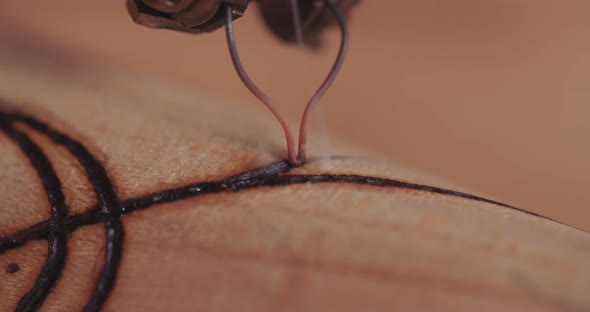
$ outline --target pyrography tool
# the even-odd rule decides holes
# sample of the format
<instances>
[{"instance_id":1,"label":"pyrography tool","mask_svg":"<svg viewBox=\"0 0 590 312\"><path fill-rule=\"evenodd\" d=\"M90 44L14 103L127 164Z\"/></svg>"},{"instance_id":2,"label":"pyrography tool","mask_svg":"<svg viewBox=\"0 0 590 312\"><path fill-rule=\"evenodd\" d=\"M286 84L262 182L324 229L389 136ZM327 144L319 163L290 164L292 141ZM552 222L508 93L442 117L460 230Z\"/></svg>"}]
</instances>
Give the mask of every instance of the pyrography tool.
<instances>
[{"instance_id":1,"label":"pyrography tool","mask_svg":"<svg viewBox=\"0 0 590 312\"><path fill-rule=\"evenodd\" d=\"M348 33L346 16L360 0L195 0L127 0L127 8L132 18L136 23L153 28L162 28L196 34L206 32L210 32L225 26L228 46L232 61L241 80L250 91L269 108L281 125L285 133L289 163L295 165L301 165L306 160L307 124L310 113L320 98L328 89L337 75L343 63L348 43ZM327 77L309 101L306 107L300 123L298 149L296 153L293 135L286 121L278 111L269 97L256 86L246 73L238 56L233 29L233 20L243 17L250 2L256 2L263 19L273 34L284 41L317 48L321 45L321 33L331 25L337 24L341 31L341 43L337 58Z\"/></svg>"}]
</instances>

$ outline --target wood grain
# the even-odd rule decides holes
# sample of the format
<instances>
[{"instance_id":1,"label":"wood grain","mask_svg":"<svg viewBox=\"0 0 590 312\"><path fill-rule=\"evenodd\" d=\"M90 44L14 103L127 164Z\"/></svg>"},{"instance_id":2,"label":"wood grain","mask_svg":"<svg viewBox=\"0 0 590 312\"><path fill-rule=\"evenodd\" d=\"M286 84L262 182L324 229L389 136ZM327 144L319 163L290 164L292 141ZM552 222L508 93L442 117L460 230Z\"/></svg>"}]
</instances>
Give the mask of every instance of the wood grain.
<instances>
[{"instance_id":1,"label":"wood grain","mask_svg":"<svg viewBox=\"0 0 590 312\"><path fill-rule=\"evenodd\" d=\"M345 65L334 86L321 101L314 137L329 134L381 153L406 165L424 170L485 192L503 200L567 222L590 231L590 198L586 195L590 181L590 146L586 137L590 130L590 78L590 1L568 0L559 1L469 0L422 1L401 0L397 1L363 1L351 17L351 44ZM61 0L57 1L0 1L0 20L11 23L5 29L25 28L59 50L79 53L99 64L112 62L197 88L207 94L259 110L264 109L240 82L229 59L223 31L200 36L149 29L132 23L122 1L94 1ZM245 17L236 21L236 34L244 65L253 78L293 120L300 117L302 108L316 85L320 83L333 60L338 43L336 30L326 33L326 49L307 54L277 41L266 28L253 4ZM311 147L316 153L328 148L316 144Z\"/></svg>"},{"instance_id":2,"label":"wood grain","mask_svg":"<svg viewBox=\"0 0 590 312\"><path fill-rule=\"evenodd\" d=\"M125 236L123 261L115 288L106 304L105 311L365 311L586 311L590 309L590 233L491 204L425 192L337 183L295 185L209 195L156 206L124 216ZM11 104L1 109L24 109L83 142L103 162L123 200L163 189L203 181L219 179L284 158L284 147L278 126L266 113L249 111L244 105L206 97L204 93L108 64L89 64L82 58L54 52L14 32L0 34L0 97ZM0 134L0 236L4 236L48 217L48 208L40 182L17 148ZM42 308L47 311L79 311L88 299L103 258L104 228L99 224L81 228L69 236L69 252L64 273ZM334 143L334 159L317 158L290 174L306 173L359 174L396 179L483 195L453 184L383 160L346 143ZM0 255L0 268L16 262L22 268L17 273L0 272L0 310L11 310L32 284L46 257L46 242L37 241ZM24 128L47 153L64 185L65 198L72 211L81 211L95 204L92 193L76 163L48 140Z\"/></svg>"}]
</instances>

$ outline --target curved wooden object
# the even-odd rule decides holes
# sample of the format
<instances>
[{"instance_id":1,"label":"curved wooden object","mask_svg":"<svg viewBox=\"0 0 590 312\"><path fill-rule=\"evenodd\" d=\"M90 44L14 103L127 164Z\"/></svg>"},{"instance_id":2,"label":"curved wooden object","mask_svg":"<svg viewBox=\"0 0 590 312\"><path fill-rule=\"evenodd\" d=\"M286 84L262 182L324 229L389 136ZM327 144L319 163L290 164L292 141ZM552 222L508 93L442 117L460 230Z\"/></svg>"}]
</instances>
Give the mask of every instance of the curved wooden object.
<instances>
[{"instance_id":1,"label":"curved wooden object","mask_svg":"<svg viewBox=\"0 0 590 312\"><path fill-rule=\"evenodd\" d=\"M590 311L590 234L552 221L495 204L429 191L393 186L382 187L338 182L256 187L238 192L226 191L151 206L121 216L125 231L122 260L115 286L104 306L105 311L471 311ZM36 47L3 33L0 48L0 94L3 111L23 110L83 143L101 161L115 186L118 197L123 201L203 181L217 181L285 158L280 129L267 113L255 113L234 103L225 103L168 83L106 65L97 66ZM40 180L20 149L4 134L0 132L0 237L5 237L49 218L50 208ZM51 311L80 311L91 297L104 257L104 224L97 222L77 228L68 235L68 251L64 271L41 308ZM333 159L316 159L286 174L364 175L482 195L392 164L342 144L334 144ZM47 257L47 241L35 240L0 254L0 311L11 310L33 285ZM81 165L62 147L20 122L16 128L26 134L47 154L62 184L70 215L87 211L98 203ZM18 272L8 273L3 269L13 262L21 266ZM311 152L320 148L311 142Z\"/></svg>"}]
</instances>

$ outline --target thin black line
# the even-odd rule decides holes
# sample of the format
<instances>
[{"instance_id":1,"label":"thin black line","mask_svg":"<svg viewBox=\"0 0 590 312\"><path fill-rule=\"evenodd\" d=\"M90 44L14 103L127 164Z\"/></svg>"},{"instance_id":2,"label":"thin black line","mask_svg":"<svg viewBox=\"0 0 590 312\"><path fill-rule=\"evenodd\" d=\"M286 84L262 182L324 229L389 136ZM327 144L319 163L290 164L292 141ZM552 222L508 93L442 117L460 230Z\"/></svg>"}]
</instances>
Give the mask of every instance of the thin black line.
<instances>
[{"instance_id":1,"label":"thin black line","mask_svg":"<svg viewBox=\"0 0 590 312\"><path fill-rule=\"evenodd\" d=\"M500 206L558 223L560 222L532 212L474 195L441 188L389 179L358 175L338 175L332 174L310 175L294 175L284 174L294 167L285 161L271 164L217 181L203 182L152 193L120 202L117 197L113 185L101 163L87 150L85 146L64 134L52 129L47 125L31 117L21 114L0 114L0 118L6 125L10 121L23 122L33 129L46 135L56 143L63 146L75 156L84 168L89 179L93 186L98 198L98 205L89 208L83 213L67 216L64 224L60 227L70 233L83 226L104 222L107 236L106 253L106 260L89 304L85 307L85 311L99 311L113 288L122 252L123 227L120 218L121 214L142 210L152 206L207 194L227 192L236 192L263 187L273 187L309 183L343 183L384 187L392 187L433 193L483 202ZM19 247L31 240L52 239L54 225L51 219L19 231L11 236L0 238L0 254Z\"/></svg>"},{"instance_id":2,"label":"thin black line","mask_svg":"<svg viewBox=\"0 0 590 312\"><path fill-rule=\"evenodd\" d=\"M481 197L461 192L425 185L410 183L398 180L357 175L333 175L329 174L315 175L278 175L284 172L286 161L249 171L243 174L218 181L196 183L180 187L152 193L143 196L122 201L123 215L153 206L208 194L243 191L263 187L274 187L310 183L341 183L365 185L405 189L439 194L487 203L503 207L574 228L555 220L533 212ZM48 231L48 222L44 221L14 234L0 239L0 254L19 247L31 240L46 239ZM103 218L98 207L89 207L85 212L68 216L66 222L67 232L73 232L81 227L99 223ZM280 170L270 170L271 176L252 175L252 172L266 171L269 167Z\"/></svg>"},{"instance_id":3,"label":"thin black line","mask_svg":"<svg viewBox=\"0 0 590 312\"><path fill-rule=\"evenodd\" d=\"M96 282L95 289L89 302L83 310L87 312L99 311L103 305L115 284L118 268L121 261L124 232L122 223L120 217L122 209L116 194L112 183L104 167L88 150L83 144L58 131L51 128L46 124L31 117L23 114L4 114L8 119L24 123L34 129L44 134L57 144L63 146L75 157L85 170L88 180L92 183L97 199L98 206L104 218L105 229L106 233L105 262Z\"/></svg>"},{"instance_id":4,"label":"thin black line","mask_svg":"<svg viewBox=\"0 0 590 312\"><path fill-rule=\"evenodd\" d=\"M19 301L15 310L21 312L35 311L39 309L51 291L57 283L65 263L67 252L67 231L65 225L65 221L68 214L68 209L65 203L65 197L62 191L62 185L48 158L37 144L32 141L27 135L17 130L6 120L0 116L0 131L4 132L13 142L19 146L37 173L47 194L48 200L51 207L51 213L47 228L48 249L48 253L46 261L33 287Z\"/></svg>"}]
</instances>

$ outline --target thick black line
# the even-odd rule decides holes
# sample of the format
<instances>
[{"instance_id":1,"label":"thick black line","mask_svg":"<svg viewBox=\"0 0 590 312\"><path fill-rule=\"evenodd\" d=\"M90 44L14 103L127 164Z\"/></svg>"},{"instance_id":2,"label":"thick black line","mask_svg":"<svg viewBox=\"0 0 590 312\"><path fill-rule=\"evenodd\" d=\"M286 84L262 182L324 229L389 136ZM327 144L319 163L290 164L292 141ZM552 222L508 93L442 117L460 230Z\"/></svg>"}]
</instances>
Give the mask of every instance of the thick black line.
<instances>
[{"instance_id":1,"label":"thick black line","mask_svg":"<svg viewBox=\"0 0 590 312\"><path fill-rule=\"evenodd\" d=\"M493 204L561 224L560 222L533 212L481 197L451 190L396 180L358 175L333 175L329 174L315 175L279 175L284 172L286 162L280 162L219 181L203 182L152 193L139 197L122 201L123 214L145 209L155 205L167 203L208 194L244 191L261 187L274 187L310 183L342 183L374 186L379 187L388 187L427 192ZM0 238L0 254L19 247L31 240L46 239L48 231L48 223L44 221L7 237ZM81 227L101 222L103 218L98 207L89 207L85 212L69 216L66 221L67 232L72 232ZM271 172L271 176L252 175L252 172L262 172ZM266 171L269 167L275 169L281 169Z\"/></svg>"},{"instance_id":2,"label":"thick black line","mask_svg":"<svg viewBox=\"0 0 590 312\"><path fill-rule=\"evenodd\" d=\"M27 135L15 129L9 122L0 116L0 131L4 132L13 142L19 146L37 173L47 194L51 213L47 227L48 253L46 261L32 289L25 294L18 303L15 310L25 312L38 310L57 283L65 263L67 251L67 233L65 222L68 213L68 209L65 203L65 197L62 191L62 185L48 158L37 144L32 141Z\"/></svg>"},{"instance_id":3,"label":"thick black line","mask_svg":"<svg viewBox=\"0 0 590 312\"><path fill-rule=\"evenodd\" d=\"M105 258L105 262L97 280L94 292L89 302L84 309L84 311L91 312L100 310L107 298L114 285L121 260L124 232L122 223L120 217L122 210L112 183L104 167L88 150L83 144L56 130L51 128L46 124L31 117L23 114L3 114L7 119L23 123L47 136L55 143L64 147L75 157L85 170L88 179L92 184L97 197L98 206L104 217L106 235Z\"/></svg>"},{"instance_id":4,"label":"thick black line","mask_svg":"<svg viewBox=\"0 0 590 312\"><path fill-rule=\"evenodd\" d=\"M83 226L104 222L107 236L106 261L89 304L85 307L85 311L99 311L113 288L122 252L123 227L120 219L120 215L144 209L159 204L171 202L202 195L226 192L236 192L263 187L273 187L309 183L342 183L374 186L379 187L393 187L410 190L427 192L488 203L519 211L533 216L557 222L554 220L529 211L477 196L441 188L389 179L358 175L336 175L332 174L310 175L292 175L286 174L292 167L285 161L275 163L217 181L203 182L152 193L120 202L117 197L112 183L101 163L80 143L63 134L52 129L47 125L28 116L20 114L0 114L0 120L21 122L46 135L56 143L63 146L75 156L84 168L89 179L93 186L98 198L98 205L89 208L83 213L67 216L63 229L70 233ZM34 225L7 237L0 238L0 254L19 247L31 240L46 239L52 240L53 222L49 220Z\"/></svg>"}]
</instances>

